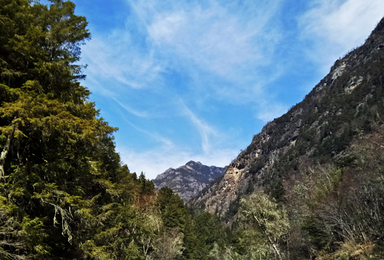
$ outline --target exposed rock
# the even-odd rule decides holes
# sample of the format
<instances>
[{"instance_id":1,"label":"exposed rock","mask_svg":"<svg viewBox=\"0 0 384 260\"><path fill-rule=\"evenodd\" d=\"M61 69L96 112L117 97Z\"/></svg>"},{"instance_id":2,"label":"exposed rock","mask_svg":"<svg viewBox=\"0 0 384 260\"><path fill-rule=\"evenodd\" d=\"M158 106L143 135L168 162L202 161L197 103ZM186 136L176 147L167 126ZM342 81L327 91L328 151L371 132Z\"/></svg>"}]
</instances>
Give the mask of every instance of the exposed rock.
<instances>
[{"instance_id":1,"label":"exposed rock","mask_svg":"<svg viewBox=\"0 0 384 260\"><path fill-rule=\"evenodd\" d=\"M229 166L223 177L212 183L189 202L191 206L209 211L216 214L230 224L236 212L240 198L257 190L263 190L272 193L279 189L283 189L283 183L290 178L288 174L294 174L300 166L300 162L314 161L311 163L318 163L317 158L328 156L332 158L341 154L348 146L352 135L361 136L365 129L369 129L369 122L376 112L379 116L374 102L384 102L378 98L382 95L384 84L383 76L384 58L384 18L362 46L350 52L342 60L337 60L327 76L319 82L303 101L292 108L285 114L264 126L261 132L254 137L251 143ZM366 113L370 108L370 114Z\"/></svg>"},{"instance_id":2,"label":"exposed rock","mask_svg":"<svg viewBox=\"0 0 384 260\"><path fill-rule=\"evenodd\" d=\"M152 182L154 183L156 189L160 189L166 186L172 189L176 193L178 193L182 200L186 202L192 197L196 195L208 184L217 178L223 175L225 170L223 167L209 166L204 165L199 162L190 161L186 164L176 169L170 168L163 173L158 175Z\"/></svg>"},{"instance_id":3,"label":"exposed rock","mask_svg":"<svg viewBox=\"0 0 384 260\"><path fill-rule=\"evenodd\" d=\"M332 80L334 80L343 74L344 71L346 67L346 65L344 61L343 63L334 69L332 73Z\"/></svg>"}]
</instances>

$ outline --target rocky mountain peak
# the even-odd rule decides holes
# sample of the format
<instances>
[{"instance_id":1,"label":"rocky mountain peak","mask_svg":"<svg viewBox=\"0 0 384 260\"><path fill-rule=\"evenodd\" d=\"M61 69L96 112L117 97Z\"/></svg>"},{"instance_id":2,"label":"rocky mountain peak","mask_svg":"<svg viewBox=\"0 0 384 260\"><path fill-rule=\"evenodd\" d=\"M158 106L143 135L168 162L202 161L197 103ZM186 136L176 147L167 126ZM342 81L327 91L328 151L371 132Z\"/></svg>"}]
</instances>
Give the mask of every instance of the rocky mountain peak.
<instances>
[{"instance_id":1,"label":"rocky mountain peak","mask_svg":"<svg viewBox=\"0 0 384 260\"><path fill-rule=\"evenodd\" d=\"M194 196L204 188L208 184L217 178L223 175L225 170L223 167L209 166L204 165L200 162L196 162L191 160L184 165L177 168L176 169L172 168L167 169L165 172L160 174L152 181L155 185L156 190L166 186L172 189L176 193L178 193L184 202L187 202L190 198Z\"/></svg>"},{"instance_id":2,"label":"rocky mountain peak","mask_svg":"<svg viewBox=\"0 0 384 260\"><path fill-rule=\"evenodd\" d=\"M198 166L196 167L200 167L203 166L201 162L198 161L196 162L192 160L188 162L187 161L186 166L194 167Z\"/></svg>"}]
</instances>

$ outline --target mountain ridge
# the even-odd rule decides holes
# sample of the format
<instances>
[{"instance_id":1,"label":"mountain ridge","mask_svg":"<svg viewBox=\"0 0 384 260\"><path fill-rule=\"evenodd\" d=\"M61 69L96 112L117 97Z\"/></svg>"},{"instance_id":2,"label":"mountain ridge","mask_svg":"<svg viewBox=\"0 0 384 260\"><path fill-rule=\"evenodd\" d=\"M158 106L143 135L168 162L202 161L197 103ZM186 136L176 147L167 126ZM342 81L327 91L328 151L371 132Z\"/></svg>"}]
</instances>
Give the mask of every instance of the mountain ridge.
<instances>
[{"instance_id":1,"label":"mountain ridge","mask_svg":"<svg viewBox=\"0 0 384 260\"><path fill-rule=\"evenodd\" d=\"M157 190L161 189L161 188L166 186L172 189L175 193L179 194L180 198L185 202L189 201L190 198L194 196L212 181L223 174L225 170L225 167L208 166L204 165L200 162L196 162L192 160L186 163L186 164L175 169L171 168L167 169L164 173L159 174L156 178L152 180Z\"/></svg>"},{"instance_id":2,"label":"mountain ridge","mask_svg":"<svg viewBox=\"0 0 384 260\"><path fill-rule=\"evenodd\" d=\"M258 189L273 193L279 189L283 189L287 176L275 177L280 174L277 170L276 162L280 163L286 159L287 152L292 151L298 154L288 159L295 160L296 168L303 164L304 157L317 156L321 149L328 149L329 154L332 158L342 153L356 135L350 127L357 127L359 131L365 131L371 126L365 126L358 117L370 109L371 105L379 98L375 96L382 94L382 77L377 67L381 67L384 49L384 19L382 19L363 45L351 51L343 58L336 61L329 72L312 90L302 101L291 108L288 112L265 125L260 133L254 136L250 145L240 153L236 159L229 165L225 174L206 188L190 201L190 205L199 209L204 209L221 217L232 223L241 196L249 194ZM336 141L341 142L344 135L349 135L345 144L331 144Z\"/></svg>"}]
</instances>

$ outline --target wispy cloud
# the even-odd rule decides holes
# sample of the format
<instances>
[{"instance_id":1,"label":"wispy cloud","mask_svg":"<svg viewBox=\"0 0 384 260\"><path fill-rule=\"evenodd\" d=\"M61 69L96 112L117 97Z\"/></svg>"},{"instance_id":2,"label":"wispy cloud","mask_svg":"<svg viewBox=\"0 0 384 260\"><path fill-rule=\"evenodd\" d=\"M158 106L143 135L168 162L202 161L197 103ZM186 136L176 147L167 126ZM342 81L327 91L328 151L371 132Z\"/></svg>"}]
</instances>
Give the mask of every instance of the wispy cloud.
<instances>
[{"instance_id":1,"label":"wispy cloud","mask_svg":"<svg viewBox=\"0 0 384 260\"><path fill-rule=\"evenodd\" d=\"M101 77L109 81L110 84L103 87L115 89L130 88L138 89L147 87L159 80L158 75L164 70L163 63L156 61L154 50L148 49L143 50L142 46L138 46L138 43L133 40L129 31L122 31L118 30L106 36L94 37L90 43L84 48L82 62L89 64L87 71L89 77L99 78Z\"/></svg>"},{"instance_id":2,"label":"wispy cloud","mask_svg":"<svg viewBox=\"0 0 384 260\"><path fill-rule=\"evenodd\" d=\"M138 131L150 137L157 142L162 144L163 149L166 148L167 150L174 149L175 147L174 143L169 139L162 136L154 131L147 131L140 128L133 124L129 121L125 119L125 120L127 123Z\"/></svg>"},{"instance_id":3,"label":"wispy cloud","mask_svg":"<svg viewBox=\"0 0 384 260\"><path fill-rule=\"evenodd\" d=\"M126 111L138 117L146 118L149 117L148 113L146 112L138 111L130 107L127 103L123 103L117 100L116 98L112 97L112 99Z\"/></svg>"},{"instance_id":4,"label":"wispy cloud","mask_svg":"<svg viewBox=\"0 0 384 260\"><path fill-rule=\"evenodd\" d=\"M252 44L254 38L257 33L257 29L250 30L234 17L226 13L226 11L219 7L213 7L204 10L199 6L197 6L187 12L183 10L178 10L171 13L162 13L157 15L149 27L149 34L156 44L164 50L165 48L172 55L180 57L184 66L188 66L191 63L201 69L216 73L221 76L227 77L233 73L239 66L244 66L244 64L253 60L261 60L262 55L255 45Z\"/></svg>"},{"instance_id":5,"label":"wispy cloud","mask_svg":"<svg viewBox=\"0 0 384 260\"><path fill-rule=\"evenodd\" d=\"M375 26L383 16L384 5L384 1L380 0L371 0L367 1L359 0L314 0L311 9L306 12L299 20L300 27L302 31L302 38L313 47L308 49L306 54L318 63L323 63L327 70L333 61L350 50L361 45Z\"/></svg>"},{"instance_id":6,"label":"wispy cloud","mask_svg":"<svg viewBox=\"0 0 384 260\"><path fill-rule=\"evenodd\" d=\"M191 1L167 1L159 3L154 1L150 4L146 1L140 1L137 7L142 9L141 13L145 13L149 24L148 29L149 37L154 44L154 48L161 49L161 54L169 60L170 70L183 70L192 77L194 87L202 87L204 91L214 91L216 98L223 98L231 97L233 102L243 102L251 100L265 85L261 84L265 79L261 69L265 66L270 65L273 59L273 53L281 38L278 28L271 26L271 20L277 13L282 1L278 0L271 1L246 1L242 4L212 1L203 2ZM243 96L236 101L235 101L235 96ZM237 91L237 95L232 94Z\"/></svg>"},{"instance_id":7,"label":"wispy cloud","mask_svg":"<svg viewBox=\"0 0 384 260\"><path fill-rule=\"evenodd\" d=\"M183 1L167 0L159 2L152 0L140 1L126 0L134 13L129 17L123 28L117 29L109 34L94 38L83 51L84 61L90 65L87 71L89 75L97 75L112 80L119 84L107 88L145 88L161 87L169 88L166 77L175 72L186 74L194 81L190 84L204 91L214 91L216 97L220 99L231 97L233 102L241 103L252 100L265 87L264 80L273 77L274 71L267 76L262 69L273 61L273 54L277 45L281 40L281 34L277 26L272 26L271 22L278 13L282 0L262 1L245 1L241 3L233 3L229 1Z\"/></svg>"},{"instance_id":8,"label":"wispy cloud","mask_svg":"<svg viewBox=\"0 0 384 260\"><path fill-rule=\"evenodd\" d=\"M191 122L199 133L202 141L201 146L204 153L208 153L212 150L211 143L211 138L213 137L217 137L218 135L216 131L210 126L205 122L200 119L186 106L184 102L180 99L180 105L181 109L185 115L189 118Z\"/></svg>"}]
</instances>

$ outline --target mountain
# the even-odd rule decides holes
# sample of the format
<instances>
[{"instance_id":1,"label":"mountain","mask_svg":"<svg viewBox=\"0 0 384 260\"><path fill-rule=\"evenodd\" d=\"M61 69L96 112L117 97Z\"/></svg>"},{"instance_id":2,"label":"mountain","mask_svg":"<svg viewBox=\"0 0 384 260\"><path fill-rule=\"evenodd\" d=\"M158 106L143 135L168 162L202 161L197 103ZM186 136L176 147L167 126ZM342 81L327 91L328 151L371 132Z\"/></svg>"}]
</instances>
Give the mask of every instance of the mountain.
<instances>
[{"instance_id":1,"label":"mountain","mask_svg":"<svg viewBox=\"0 0 384 260\"><path fill-rule=\"evenodd\" d=\"M384 131L384 18L362 46L351 51L343 58L336 61L328 73L302 101L294 106L285 114L264 126L261 132L254 137L251 143L228 167L225 174L206 187L188 203L193 207L217 214L227 225L236 224L241 198L245 198L254 193L264 193L286 210L290 220L291 231L287 238L292 254L290 259L308 259L320 254L331 254L338 257L346 250L349 255L353 255L359 244L363 248L371 248L375 244L383 243L384 222Z\"/></svg>"},{"instance_id":2,"label":"mountain","mask_svg":"<svg viewBox=\"0 0 384 260\"><path fill-rule=\"evenodd\" d=\"M183 166L179 167L176 169L170 168L163 173L158 175L152 182L154 183L156 189L160 189L166 186L172 189L176 193L178 193L182 200L186 202L204 188L204 187L215 179L224 174L225 168L221 167L211 166L206 166L199 162L190 161Z\"/></svg>"}]
</instances>

